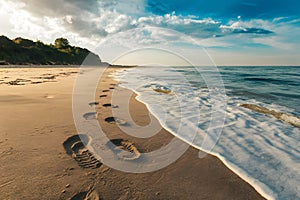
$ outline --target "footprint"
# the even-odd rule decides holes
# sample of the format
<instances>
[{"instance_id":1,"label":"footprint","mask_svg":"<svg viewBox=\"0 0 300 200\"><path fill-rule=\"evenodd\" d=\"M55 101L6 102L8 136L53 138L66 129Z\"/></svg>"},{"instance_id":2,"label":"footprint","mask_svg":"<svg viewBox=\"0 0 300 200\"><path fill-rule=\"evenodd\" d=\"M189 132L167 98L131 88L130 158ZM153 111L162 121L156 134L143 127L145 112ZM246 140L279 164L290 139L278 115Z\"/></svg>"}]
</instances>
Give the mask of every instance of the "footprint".
<instances>
[{"instance_id":1,"label":"footprint","mask_svg":"<svg viewBox=\"0 0 300 200\"><path fill-rule=\"evenodd\" d=\"M93 168L98 168L103 164L98 160L96 159L90 151L88 151L88 150L81 141L78 141L71 146L72 151L73 151L72 155L72 159L73 157L81 167L86 168L90 168L95 169Z\"/></svg>"},{"instance_id":2,"label":"footprint","mask_svg":"<svg viewBox=\"0 0 300 200\"><path fill-rule=\"evenodd\" d=\"M92 107L93 106L99 105L99 102L90 102L89 105L90 106Z\"/></svg>"},{"instance_id":3,"label":"footprint","mask_svg":"<svg viewBox=\"0 0 300 200\"><path fill-rule=\"evenodd\" d=\"M78 164L80 167L85 168L89 168L93 169L98 168L102 165L102 163L94 157L92 153L85 147L84 143L88 143L90 139L89 139L87 135L86 135L80 134L82 135L74 135L68 138L63 144L64 147L67 154L71 156Z\"/></svg>"},{"instance_id":4,"label":"footprint","mask_svg":"<svg viewBox=\"0 0 300 200\"><path fill-rule=\"evenodd\" d=\"M116 121L114 117L107 117L106 119L105 117L105 122L110 123L115 123Z\"/></svg>"},{"instance_id":5,"label":"footprint","mask_svg":"<svg viewBox=\"0 0 300 200\"><path fill-rule=\"evenodd\" d=\"M98 194L94 189L92 186L89 190L88 188L88 191L86 191L80 192L76 194L72 197L71 198L70 200L100 200L100 198Z\"/></svg>"},{"instance_id":6,"label":"footprint","mask_svg":"<svg viewBox=\"0 0 300 200\"><path fill-rule=\"evenodd\" d=\"M97 118L97 112L90 112L85 114L84 113L83 118L86 120L96 120Z\"/></svg>"},{"instance_id":7,"label":"footprint","mask_svg":"<svg viewBox=\"0 0 300 200\"><path fill-rule=\"evenodd\" d=\"M109 92L109 90L102 90L102 92Z\"/></svg>"},{"instance_id":8,"label":"footprint","mask_svg":"<svg viewBox=\"0 0 300 200\"><path fill-rule=\"evenodd\" d=\"M1 158L3 156L12 155L14 150L13 147L9 147L9 148L1 152L0 153Z\"/></svg>"},{"instance_id":9,"label":"footprint","mask_svg":"<svg viewBox=\"0 0 300 200\"><path fill-rule=\"evenodd\" d=\"M54 75L50 75L49 73L49 76L45 76L41 78L44 79L50 79L48 80L52 79L55 79L57 77Z\"/></svg>"},{"instance_id":10,"label":"footprint","mask_svg":"<svg viewBox=\"0 0 300 200\"><path fill-rule=\"evenodd\" d=\"M16 80L14 81L9 81L8 84L11 85L25 85L25 83L20 83L20 81Z\"/></svg>"},{"instance_id":11,"label":"footprint","mask_svg":"<svg viewBox=\"0 0 300 200\"><path fill-rule=\"evenodd\" d=\"M106 119L105 117L105 122L112 124L117 123L118 125L125 126L129 126L129 123L124 120L114 117L107 117Z\"/></svg>"},{"instance_id":12,"label":"footprint","mask_svg":"<svg viewBox=\"0 0 300 200\"><path fill-rule=\"evenodd\" d=\"M41 81L32 81L31 84L40 84L44 82Z\"/></svg>"},{"instance_id":13,"label":"footprint","mask_svg":"<svg viewBox=\"0 0 300 200\"><path fill-rule=\"evenodd\" d=\"M118 108L120 106L110 104L108 103L109 104L104 104L101 106L106 107Z\"/></svg>"},{"instance_id":14,"label":"footprint","mask_svg":"<svg viewBox=\"0 0 300 200\"><path fill-rule=\"evenodd\" d=\"M134 144L126 140L120 139L114 139L109 141L112 143L107 143L107 144L111 150L112 149L115 153L120 159L129 160L134 160L138 159L141 155L141 154Z\"/></svg>"}]
</instances>

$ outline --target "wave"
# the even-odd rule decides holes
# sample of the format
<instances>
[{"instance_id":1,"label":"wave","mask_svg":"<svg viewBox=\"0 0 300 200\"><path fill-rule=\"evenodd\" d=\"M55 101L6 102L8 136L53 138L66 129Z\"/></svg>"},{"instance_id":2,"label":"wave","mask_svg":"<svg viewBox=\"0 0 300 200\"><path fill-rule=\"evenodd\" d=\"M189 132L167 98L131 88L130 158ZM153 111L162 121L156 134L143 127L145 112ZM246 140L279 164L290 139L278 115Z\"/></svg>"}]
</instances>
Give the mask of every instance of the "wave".
<instances>
[{"instance_id":1,"label":"wave","mask_svg":"<svg viewBox=\"0 0 300 200\"><path fill-rule=\"evenodd\" d=\"M263 93L253 92L251 91L241 90L237 88L236 89L232 87L231 86L230 90L227 90L227 95L239 96L245 98L245 97L248 98L256 99L259 98L265 99L276 100L277 98L277 97L271 94L267 93Z\"/></svg>"},{"instance_id":2,"label":"wave","mask_svg":"<svg viewBox=\"0 0 300 200\"><path fill-rule=\"evenodd\" d=\"M275 104L267 104L257 101L258 97L257 94L248 95L248 98L243 98L252 91L242 90L245 92L238 95L233 93L227 97L228 101L227 107L224 111L226 118L222 134L217 140L216 146L212 149L206 149L203 143L205 136L214 139L214 134L210 135L208 129L212 115L211 97L209 89L203 86L200 80L197 84L197 80L202 78L196 73L190 73L190 69L180 68L180 74L185 74L185 78L192 85L179 80L176 74L176 70L172 71L164 69L142 69L137 68L129 70L125 73L116 74L115 78L119 80L121 86L132 90L138 94L137 99L146 105L151 113L159 120L163 127L170 131L173 135L181 139L197 149L204 151L216 156L228 167L255 188L260 194L269 199L300 199L300 187L298 183L300 182L300 152L298 147L300 139L299 118L289 114L291 110L289 108L280 106ZM177 130L182 119L187 121L186 126L192 130L196 128L200 131L193 142L189 139L188 131L183 133ZM164 88L170 89L174 95L170 95L160 94L153 90L153 87ZM264 93L268 96L268 90L262 90L259 92ZM198 106L198 111L193 109L192 105ZM195 120L198 114L199 120ZM177 101L184 100L179 104Z\"/></svg>"},{"instance_id":3,"label":"wave","mask_svg":"<svg viewBox=\"0 0 300 200\"><path fill-rule=\"evenodd\" d=\"M244 80L249 81L261 82L265 82L279 85L283 85L286 84L295 86L299 86L299 83L292 81L284 80L269 78L261 78L263 77L258 78L254 77L249 77L251 78L244 78Z\"/></svg>"},{"instance_id":4,"label":"wave","mask_svg":"<svg viewBox=\"0 0 300 200\"><path fill-rule=\"evenodd\" d=\"M300 99L300 95L298 94L293 94L283 93L275 92L271 92L269 93L277 96L278 96L291 98Z\"/></svg>"}]
</instances>

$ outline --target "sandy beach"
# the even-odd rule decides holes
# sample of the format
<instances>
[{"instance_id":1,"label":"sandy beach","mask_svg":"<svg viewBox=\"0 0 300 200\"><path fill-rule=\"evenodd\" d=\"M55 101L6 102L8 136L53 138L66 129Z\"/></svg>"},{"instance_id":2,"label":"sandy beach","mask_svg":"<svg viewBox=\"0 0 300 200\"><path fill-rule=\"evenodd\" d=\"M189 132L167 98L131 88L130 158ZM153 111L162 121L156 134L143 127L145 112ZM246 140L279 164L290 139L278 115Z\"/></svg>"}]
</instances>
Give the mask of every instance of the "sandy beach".
<instances>
[{"instance_id":1,"label":"sandy beach","mask_svg":"<svg viewBox=\"0 0 300 200\"><path fill-rule=\"evenodd\" d=\"M75 144L78 140L72 113L72 95L74 81L79 68L75 66L66 68L59 67L55 68L0 68L0 108L1 112L0 119L0 199L105 199L118 199L122 200L135 199L264 199L254 188L230 170L216 157L208 155L201 159L198 156L199 151L191 146L177 161L166 167L154 172L137 174L118 171L107 166L96 160L80 147L75 151ZM126 140L133 144L141 152L150 152L167 144L172 140L173 136L162 128L158 134L150 138L144 139L133 137L123 133L116 123L108 123L108 118L113 116L112 112L113 106L118 109L122 109L121 105L110 105L112 92L117 91L120 96L126 96L130 91L121 87L108 75L120 68L114 67L106 70L99 83L96 93L95 103L87 102L94 106L98 114L97 119L108 138ZM150 121L150 114L145 105L135 99L136 95L132 95L130 101L130 113L134 122L141 126L146 126ZM87 158L86 163L79 159L79 155Z\"/></svg>"}]
</instances>

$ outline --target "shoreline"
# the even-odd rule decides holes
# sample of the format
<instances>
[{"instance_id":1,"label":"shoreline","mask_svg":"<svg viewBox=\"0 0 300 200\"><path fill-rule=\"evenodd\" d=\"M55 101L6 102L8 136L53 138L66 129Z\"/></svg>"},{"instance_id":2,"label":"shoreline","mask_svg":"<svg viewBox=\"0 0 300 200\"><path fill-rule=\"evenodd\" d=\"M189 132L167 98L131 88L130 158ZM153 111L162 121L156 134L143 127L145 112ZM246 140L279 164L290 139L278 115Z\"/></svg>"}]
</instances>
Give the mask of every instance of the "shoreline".
<instances>
[{"instance_id":1,"label":"shoreline","mask_svg":"<svg viewBox=\"0 0 300 200\"><path fill-rule=\"evenodd\" d=\"M257 184L254 183L258 181L257 180L251 177L246 175L241 169L235 166L234 168L233 165L235 165L229 162L223 157L217 154L215 154L211 152L207 152L202 149L197 148L197 146L187 142L187 143L197 151L202 152L210 156L213 156L220 160L224 165L225 166L242 179L255 189L263 198L269 199L273 199L275 198L271 195L265 192L265 190ZM135 100L145 105L151 114L152 115L154 115L150 110L147 104L144 102L138 99L139 94L136 93L136 91L132 91L135 93ZM164 130L165 129L167 132L175 137L176 137L176 134L171 132L171 130L164 126L160 124ZM132 90L128 88L126 88L122 86L125 89ZM262 184L261 182L258 183Z\"/></svg>"},{"instance_id":2,"label":"shoreline","mask_svg":"<svg viewBox=\"0 0 300 200\"><path fill-rule=\"evenodd\" d=\"M148 106L147 108L147 104L138 99L139 94L127 88L125 88L121 86L116 86L119 88L123 88L119 90L125 90L122 92L126 92L133 93L133 95L130 100L132 104L135 104L133 113L137 112L138 108L142 106L142 111L140 112L148 112L149 115L152 115L157 121L157 118L150 112ZM247 184L250 188L245 189L248 193L250 189L256 189L255 193L256 192L260 191L258 190L245 179L241 177L230 168L228 164L227 166L225 161L225 164L224 161L215 155L209 154L207 154L207 158L215 160L210 162L221 162L223 166L219 168L226 168L225 171L228 169L231 172L240 179L240 181ZM164 143L164 146L169 140L170 142L170 137L176 137L171 133L172 132L164 127L162 127L162 131L163 133L167 138L168 139L164 139L160 138L158 143L160 142ZM195 164L197 165L202 162L201 161L198 157L199 150L194 147L190 146L188 150L189 151L193 152L194 155L198 155L196 159L199 159L199 162L195 161L192 162L191 165ZM146 142L142 140L144 139L137 139L130 136L129 137L125 137L134 142L136 144ZM258 196L263 195L263 196L259 197L263 199L266 197L268 197L268 195L263 193L261 190ZM110 77L114 80L114 84L118 84L118 82L114 77ZM134 114L133 117L133 121L135 122L139 122L138 120L134 118ZM97 90L105 89L105 85L101 87ZM179 160L186 156L185 154L178 159ZM164 168L160 170L158 171L163 171L166 169ZM144 121L144 125L145 125L150 122L148 121L146 124ZM110 75L114 72L109 72ZM162 133L160 132L157 134L159 135ZM139 106L135 105L139 104ZM159 121L160 127L161 125ZM154 139L156 142L158 141ZM178 162L177 160L175 163ZM168 168L169 166L165 167ZM237 199L239 199L238 196ZM118 69L113 69L116 70ZM101 81L100 84L101 86ZM225 169L220 169L223 170Z\"/></svg>"},{"instance_id":3,"label":"shoreline","mask_svg":"<svg viewBox=\"0 0 300 200\"><path fill-rule=\"evenodd\" d=\"M92 168L84 168L79 166L79 162L66 152L66 142L73 138L77 134L87 134L77 132L75 128L72 113L72 96L75 74L70 74L69 76L59 78L53 82L31 85L0 85L0 91L5 95L0 98L2 113L0 120L1 145L0 149L1 155L0 160L3 164L0 168L3 175L0 179L0 199L36 199L42 196L49 199L65 199L73 197L92 195L101 199L180 199L184 198L193 199L264 199L253 187L224 165L221 160L214 156L208 155L202 159L198 158L198 150L191 147L176 161L170 165L157 171L141 174L124 173L108 167L103 163L100 167ZM136 138L123 133L116 124L106 122L105 119L112 117L112 108L103 105L111 103L111 96L113 91L117 91L121 95L133 94L131 91L118 86L116 81L107 75L119 68L111 68L106 71L99 84L94 101L99 103L94 105L96 111L100 114L98 118L99 123L109 139L123 139L132 142L140 152L150 152L167 144L174 136L163 128L157 135L147 139ZM146 126L150 120L149 111L145 105L135 99L137 94L130 97L129 109L134 122L141 126ZM122 109L121 103L119 107L114 109ZM50 73L58 73L54 71Z\"/></svg>"},{"instance_id":4,"label":"shoreline","mask_svg":"<svg viewBox=\"0 0 300 200\"><path fill-rule=\"evenodd\" d=\"M197 148L197 146L193 145L193 144L186 141L185 142L187 143L193 148L197 151L202 152L210 156L213 156L220 160L224 165L225 166L254 188L263 198L270 199L274 199L274 198L271 194L266 192L269 188L265 186L264 186L264 184L249 176L239 168L237 166L233 167L234 165L226 160L225 158L217 154L215 154L211 152L207 152L202 149ZM120 86L127 90L131 90L134 94L135 95L135 99L134 100L144 104L149 113L155 117L157 120L157 116L151 112L151 110L146 102L143 101L138 98L141 94L140 94L136 91L129 88L127 88L123 86ZM160 126L173 136L176 137L177 134L175 133L171 130L164 126L159 122ZM112 76L112 78L117 82L119 82L118 78ZM254 182L260 182L258 183L263 185L263 186L258 185L258 184ZM184 141L184 139L180 138L180 139ZM262 189L265 187L266 190Z\"/></svg>"}]
</instances>

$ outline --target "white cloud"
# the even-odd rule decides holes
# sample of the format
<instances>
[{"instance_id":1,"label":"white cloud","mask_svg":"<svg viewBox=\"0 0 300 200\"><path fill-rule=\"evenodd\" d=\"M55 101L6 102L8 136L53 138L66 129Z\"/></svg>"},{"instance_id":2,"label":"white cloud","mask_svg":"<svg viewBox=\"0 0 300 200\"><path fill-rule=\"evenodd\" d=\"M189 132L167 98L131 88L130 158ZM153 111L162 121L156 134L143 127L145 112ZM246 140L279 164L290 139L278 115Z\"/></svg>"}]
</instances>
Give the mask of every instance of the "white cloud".
<instances>
[{"instance_id":1,"label":"white cloud","mask_svg":"<svg viewBox=\"0 0 300 200\"><path fill-rule=\"evenodd\" d=\"M42 40L48 43L53 41L56 37L65 37L69 39L71 44L83 46L92 49L100 42L108 38L112 38L111 43L129 47L153 46L180 43L216 48L242 48L252 44L259 44L271 47L275 49L292 51L300 48L295 44L299 44L299 36L300 30L292 23L297 23L300 19L295 19L288 21L288 18L279 17L272 20L260 20L262 19L244 20L239 16L235 21L230 21L226 23L210 18L200 18L196 16L188 16L176 15L176 12L160 16L145 12L145 0L103 0L99 1L91 0L21 0L17 2L10 0L2 0L0 7L1 15L7 18L0 21L11 21L3 27L7 27L3 34L13 35ZM117 37L110 37L116 33Z\"/></svg>"},{"instance_id":2,"label":"white cloud","mask_svg":"<svg viewBox=\"0 0 300 200\"><path fill-rule=\"evenodd\" d=\"M144 10L145 4L144 0L114 1L105 0L99 1L69 0L65 1L59 0L48 1L44 0L22 0L17 4L13 4L14 9L11 9L13 13L11 17L13 19L18 18L17 23L12 23L15 27L14 31L19 32L34 32L42 37L48 37L43 35L55 32L57 35L68 32L84 38L94 37L100 40L104 38L109 34L113 34L138 27L149 27L153 26L166 28L178 31L196 38L212 38L234 33L237 30L244 30L247 24L238 21L228 25L222 25L221 22L208 18L200 19L194 16L186 16L176 15L175 12L162 16L147 14ZM248 32L265 33L263 29L250 29L244 31ZM46 34L44 30L48 30ZM171 39L175 37L167 37ZM8 0L5 2L12 2Z\"/></svg>"}]
</instances>

